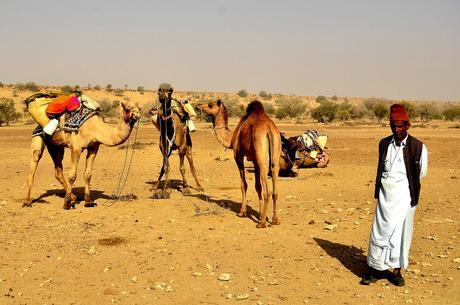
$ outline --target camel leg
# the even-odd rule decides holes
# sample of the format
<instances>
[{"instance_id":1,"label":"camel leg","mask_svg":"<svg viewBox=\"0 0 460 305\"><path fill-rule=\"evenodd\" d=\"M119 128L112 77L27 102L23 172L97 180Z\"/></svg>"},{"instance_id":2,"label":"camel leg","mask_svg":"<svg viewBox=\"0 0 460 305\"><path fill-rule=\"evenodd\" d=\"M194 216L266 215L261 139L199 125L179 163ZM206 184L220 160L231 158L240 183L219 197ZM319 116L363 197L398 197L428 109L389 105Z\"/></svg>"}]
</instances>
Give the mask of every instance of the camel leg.
<instances>
[{"instance_id":1,"label":"camel leg","mask_svg":"<svg viewBox=\"0 0 460 305\"><path fill-rule=\"evenodd\" d=\"M77 176L77 168L81 153L81 150L77 148L76 150L75 148L71 150L71 169L70 167L68 182L69 180L69 187L67 191L66 189L66 195L64 199L64 203L63 208L67 210L74 206L72 203L72 196L73 186Z\"/></svg>"},{"instance_id":2,"label":"camel leg","mask_svg":"<svg viewBox=\"0 0 460 305\"><path fill-rule=\"evenodd\" d=\"M94 145L87 148L86 164L85 169L84 177L85 181L85 191L84 198L85 202L84 206L87 207L93 207L97 205L91 200L90 193L90 183L92 175L92 169L94 162L96 156L99 148L99 145Z\"/></svg>"},{"instance_id":3,"label":"camel leg","mask_svg":"<svg viewBox=\"0 0 460 305\"><path fill-rule=\"evenodd\" d=\"M48 143L47 148L49 153L53 161L55 168L55 177L62 186L66 193L70 192L68 183L65 179L63 171L63 166L62 162L64 157L64 147L55 146ZM71 201L73 202L77 200L77 198L75 194L71 193Z\"/></svg>"},{"instance_id":4,"label":"camel leg","mask_svg":"<svg viewBox=\"0 0 460 305\"><path fill-rule=\"evenodd\" d=\"M23 203L23 207L31 207L32 203L31 195L31 191L33 183L36 170L39 162L43 154L44 148L44 141L41 137L37 136L32 138L31 146L31 150L30 167L28 177L28 186L27 197Z\"/></svg>"},{"instance_id":5,"label":"camel leg","mask_svg":"<svg viewBox=\"0 0 460 305\"><path fill-rule=\"evenodd\" d=\"M255 166L254 168L255 172L255 188L258 196L259 204L259 209L258 211L260 216L262 205L262 187L260 177L260 172L259 168Z\"/></svg>"},{"instance_id":6,"label":"camel leg","mask_svg":"<svg viewBox=\"0 0 460 305\"><path fill-rule=\"evenodd\" d=\"M272 225L279 225L280 223L278 216L277 206L278 194L277 186L278 178L279 167L273 164L272 169L272 187L273 193L272 191L273 210Z\"/></svg>"},{"instance_id":7,"label":"camel leg","mask_svg":"<svg viewBox=\"0 0 460 305\"><path fill-rule=\"evenodd\" d=\"M190 189L187 183L185 173L186 171L184 162L185 158L185 154L180 153L179 155L180 161L180 167L179 167L181 175L182 175L183 183L183 193L187 195L191 194Z\"/></svg>"},{"instance_id":8,"label":"camel leg","mask_svg":"<svg viewBox=\"0 0 460 305\"><path fill-rule=\"evenodd\" d=\"M189 164L191 172L195 180L197 186L197 190L201 192L205 190L204 189L199 182L198 177L197 179L196 169L194 165L193 157L192 152L192 148L191 146L187 146L187 150L186 154Z\"/></svg>"},{"instance_id":9,"label":"camel leg","mask_svg":"<svg viewBox=\"0 0 460 305\"><path fill-rule=\"evenodd\" d=\"M239 170L241 181L242 200L242 204L240 210L240 211L237 215L240 217L246 217L246 213L247 205L246 201L247 183L245 177L244 158L243 156L234 157L237 164Z\"/></svg>"}]
</instances>

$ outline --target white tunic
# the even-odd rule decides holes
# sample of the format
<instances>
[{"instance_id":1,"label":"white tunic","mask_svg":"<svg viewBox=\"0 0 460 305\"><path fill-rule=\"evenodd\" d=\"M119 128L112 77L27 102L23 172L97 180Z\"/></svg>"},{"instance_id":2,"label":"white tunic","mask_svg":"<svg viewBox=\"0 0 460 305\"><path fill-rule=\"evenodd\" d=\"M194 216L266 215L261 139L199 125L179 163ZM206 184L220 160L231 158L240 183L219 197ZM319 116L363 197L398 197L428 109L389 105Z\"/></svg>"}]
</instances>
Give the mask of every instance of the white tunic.
<instances>
[{"instance_id":1,"label":"white tunic","mask_svg":"<svg viewBox=\"0 0 460 305\"><path fill-rule=\"evenodd\" d=\"M409 250L412 238L413 224L414 215L416 207L411 207L411 198L402 149L406 146L407 136L403 141L400 146L396 146L394 138L388 147L377 205L369 241L369 247L367 260L368 265L378 270L386 270L390 268L407 268L408 262ZM428 162L426 145L423 145L420 163L421 170L420 174L420 178L426 177L427 172L427 166Z\"/></svg>"}]
</instances>

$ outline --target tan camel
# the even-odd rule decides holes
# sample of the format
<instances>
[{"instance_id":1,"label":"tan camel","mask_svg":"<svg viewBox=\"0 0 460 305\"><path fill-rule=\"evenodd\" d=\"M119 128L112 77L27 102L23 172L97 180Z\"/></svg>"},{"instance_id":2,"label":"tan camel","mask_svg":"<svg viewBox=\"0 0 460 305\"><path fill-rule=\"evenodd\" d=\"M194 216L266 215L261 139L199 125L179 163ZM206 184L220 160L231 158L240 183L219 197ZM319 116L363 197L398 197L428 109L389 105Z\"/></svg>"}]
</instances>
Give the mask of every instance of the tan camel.
<instances>
[{"instance_id":1,"label":"tan camel","mask_svg":"<svg viewBox=\"0 0 460 305\"><path fill-rule=\"evenodd\" d=\"M157 113L159 121L154 120L156 116L152 116L151 120L153 124L160 132L159 148L163 156L163 162L159 177L153 191L153 198L160 199L166 199L170 197L169 174L170 170L169 157L173 150L178 150L180 162L180 171L182 176L183 186L182 192L185 194L191 194L190 188L185 177L185 157L187 157L192 175L196 183L198 192L204 190L197 177L192 154L192 142L189 130L176 112L174 112L171 106L173 88L168 84L161 84L158 93L159 99L161 106ZM160 182L164 173L165 181L162 189L159 189ZM151 111L150 114L157 114Z\"/></svg>"},{"instance_id":2,"label":"tan camel","mask_svg":"<svg viewBox=\"0 0 460 305\"><path fill-rule=\"evenodd\" d=\"M45 145L50 154L55 166L55 177L61 184L66 192L63 208L68 209L75 206L76 197L72 192L74 183L76 179L78 162L83 151L87 149L85 172L84 171L85 187L84 199L85 201L85 207L91 207L97 205L90 199L90 182L92 174L92 167L100 145L115 146L124 143L128 138L132 130L134 125L140 117L140 109L137 104L138 103L122 101L120 105L120 119L117 127L113 127L103 122L102 118L98 116L93 116L84 123L77 132L67 132L62 130L54 133L52 137L43 139L41 136L32 137L30 169L28 177L28 190L26 199L22 206L28 207L32 206L31 191L36 170L43 153ZM64 177L62 162L65 148L71 149L71 166L68 178L68 183Z\"/></svg>"},{"instance_id":3,"label":"tan camel","mask_svg":"<svg viewBox=\"0 0 460 305\"><path fill-rule=\"evenodd\" d=\"M266 217L269 199L270 199L270 190L268 184L268 175L270 171L272 178L272 187L273 213L272 224L276 225L280 224L277 211L277 201L278 193L277 189L278 175L280 167L281 147L281 142L280 133L277 127L265 112L262 103L258 101L254 101L249 104L247 108L246 112L233 132L228 127L228 116L226 107L221 100L200 106L201 110L205 113L211 116L215 134L218 140L224 147L234 150L234 158L238 167L241 180L242 204L238 216L242 217L246 217L246 201L247 183L245 178L244 157L253 162L255 174L255 188L257 192L259 201L259 221L256 227L261 228L266 227Z\"/></svg>"}]
</instances>

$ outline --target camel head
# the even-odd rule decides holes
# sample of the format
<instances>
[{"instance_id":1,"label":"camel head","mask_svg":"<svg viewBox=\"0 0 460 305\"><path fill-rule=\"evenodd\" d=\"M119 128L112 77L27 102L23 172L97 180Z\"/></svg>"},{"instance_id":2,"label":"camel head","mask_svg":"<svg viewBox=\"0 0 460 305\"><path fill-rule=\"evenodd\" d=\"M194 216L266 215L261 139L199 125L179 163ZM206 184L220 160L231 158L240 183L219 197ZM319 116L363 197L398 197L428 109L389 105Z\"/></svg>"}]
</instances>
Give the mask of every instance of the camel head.
<instances>
[{"instance_id":1,"label":"camel head","mask_svg":"<svg viewBox=\"0 0 460 305\"><path fill-rule=\"evenodd\" d=\"M171 101L171 99L173 91L173 87L169 84L165 83L163 83L159 86L158 91L158 95L160 102L165 101Z\"/></svg>"},{"instance_id":2,"label":"camel head","mask_svg":"<svg viewBox=\"0 0 460 305\"><path fill-rule=\"evenodd\" d=\"M129 124L132 128L139 119L141 114L141 110L138 105L137 102L127 101L121 101L120 106L120 114L125 122Z\"/></svg>"},{"instance_id":3,"label":"camel head","mask_svg":"<svg viewBox=\"0 0 460 305\"><path fill-rule=\"evenodd\" d=\"M212 101L207 104L204 104L200 106L201 111L205 113L211 117L214 124L214 122L216 118L219 114L224 115L225 118L227 115L227 111L225 105L220 99L216 101Z\"/></svg>"}]
</instances>

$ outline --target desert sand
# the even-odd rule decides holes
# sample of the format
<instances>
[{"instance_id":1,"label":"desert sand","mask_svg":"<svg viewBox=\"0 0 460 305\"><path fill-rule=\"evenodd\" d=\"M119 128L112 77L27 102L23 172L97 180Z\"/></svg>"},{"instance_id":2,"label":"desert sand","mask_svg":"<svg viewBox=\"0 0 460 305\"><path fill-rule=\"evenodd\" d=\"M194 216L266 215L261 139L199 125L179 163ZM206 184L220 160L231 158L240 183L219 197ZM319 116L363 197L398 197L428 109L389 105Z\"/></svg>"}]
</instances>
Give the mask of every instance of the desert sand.
<instances>
[{"instance_id":1,"label":"desert sand","mask_svg":"<svg viewBox=\"0 0 460 305\"><path fill-rule=\"evenodd\" d=\"M127 180L122 195L136 195L136 200L111 202L110 195L116 192L127 151L122 148L101 147L94 166L92 188L97 207L85 208L82 203L68 211L62 209L64 193L55 179L51 159L46 152L39 166L32 192L36 200L31 208L21 208L26 194L26 180L29 167L29 146L33 125L0 128L0 233L0 304L287 304L460 304L459 197L460 131L454 123L433 122L424 128L414 126L409 132L423 141L429 149L429 171L422 184L421 200L417 212L409 269L404 273L408 285L396 288L385 279L367 287L358 284L366 268L367 242L375 207L373 192L379 139L391 133L388 126L366 125L357 126L278 123L279 128L289 136L302 133L306 129L317 129L329 135L328 145L331 162L325 169L300 169L298 178L280 178L280 225L256 230L256 221L258 205L253 175L248 167L248 193L250 218L237 218L241 197L239 175L230 151L225 151L216 140L208 123L197 124L199 130L192 134L195 164L206 192L192 191L191 197L180 193L180 176L177 153L171 156L172 168L170 177L175 188L168 200L153 200L151 190L161 167L161 155L158 148L158 132L146 123L132 133L130 140L137 143ZM76 185L76 195L83 196L83 158L80 163ZM187 167L188 182L194 186L190 172ZM69 168L69 154L65 159L65 171Z\"/></svg>"}]
</instances>

